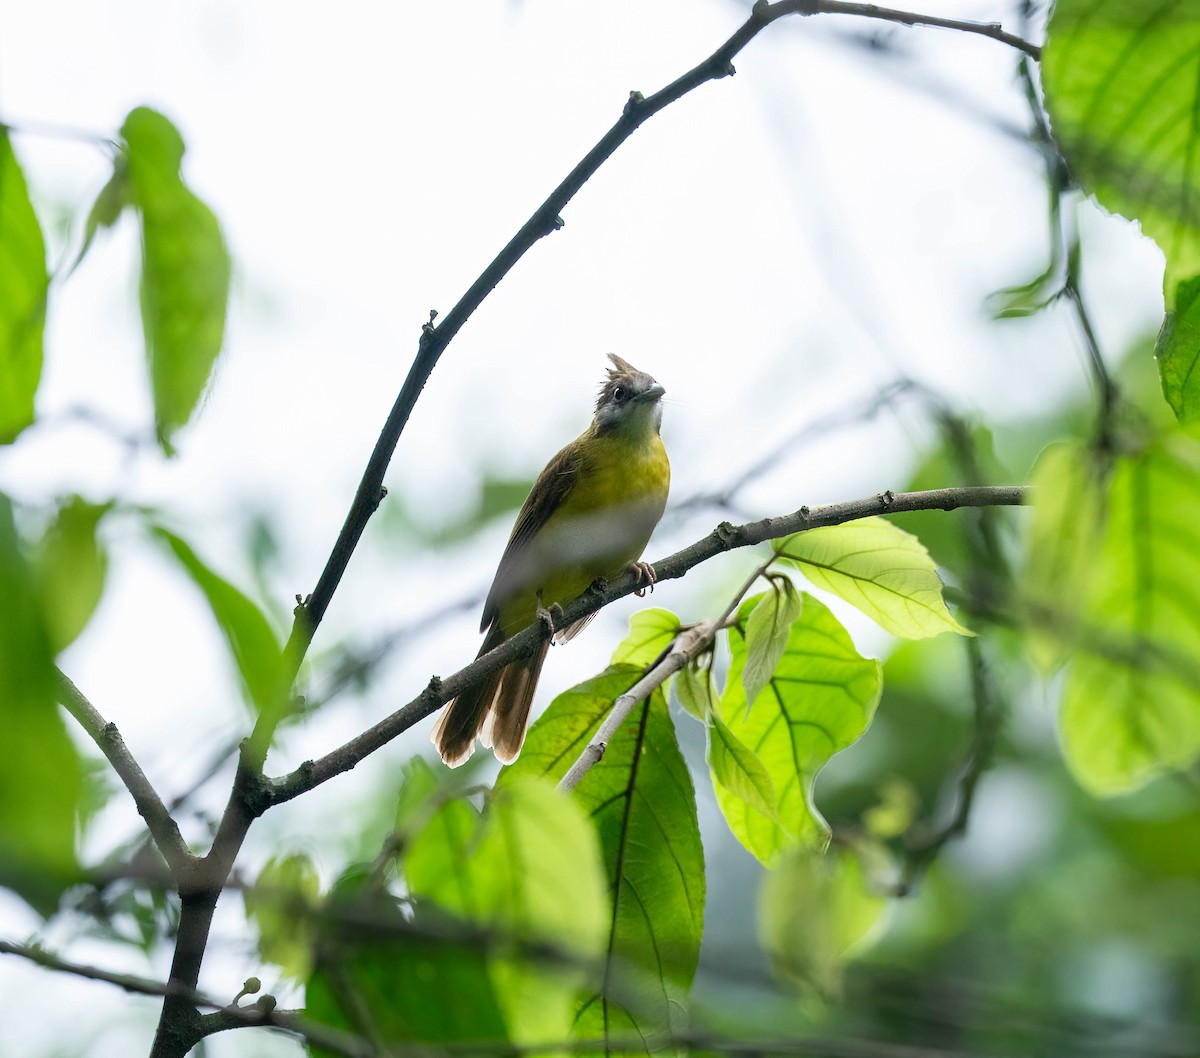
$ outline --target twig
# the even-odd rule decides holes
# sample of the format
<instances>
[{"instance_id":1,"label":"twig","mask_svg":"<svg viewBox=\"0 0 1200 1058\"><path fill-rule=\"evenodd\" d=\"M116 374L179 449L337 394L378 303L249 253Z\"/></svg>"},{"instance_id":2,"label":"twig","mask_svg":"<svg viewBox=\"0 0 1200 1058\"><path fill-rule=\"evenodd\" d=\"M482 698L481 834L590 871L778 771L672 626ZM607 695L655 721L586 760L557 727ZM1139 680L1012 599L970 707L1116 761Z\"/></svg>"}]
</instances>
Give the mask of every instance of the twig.
<instances>
[{"instance_id":1,"label":"twig","mask_svg":"<svg viewBox=\"0 0 1200 1058\"><path fill-rule=\"evenodd\" d=\"M908 26L922 26L949 29L984 36L1019 50L1035 60L1040 59L1041 51L1040 47L1016 35L1006 32L999 23L983 23L925 15L880 7L871 4L845 3L834 0L818 0L808 4L800 2L796 6L809 9L800 13L844 14L888 21Z\"/></svg>"},{"instance_id":2,"label":"twig","mask_svg":"<svg viewBox=\"0 0 1200 1058\"><path fill-rule=\"evenodd\" d=\"M628 691L618 697L608 715L591 740L558 784L558 790L565 793L571 791L591 768L602 759L609 742L635 706L641 703L655 690L662 686L670 676L679 671L711 643L719 624L713 621L701 621L678 635L665 655Z\"/></svg>"},{"instance_id":3,"label":"twig","mask_svg":"<svg viewBox=\"0 0 1200 1058\"><path fill-rule=\"evenodd\" d=\"M999 25L928 16L866 4L808 0L782 0L774 4L758 0L748 20L712 55L669 85L647 98L633 92L617 122L570 172L477 279L436 327L433 312L419 339L417 354L371 455L336 543L311 595L297 611L288 645L288 659L297 670L319 625L369 519L385 495L383 482L388 464L416 402L443 351L480 304L519 261L542 238L562 226L561 211L604 162L649 118L706 82L735 74L732 61L767 25L789 15L838 14L871 18L912 26L922 25L982 35L1016 48L1036 59L1041 55L1039 47L1005 32ZM270 732L257 730L250 743L264 758Z\"/></svg>"},{"instance_id":4,"label":"twig","mask_svg":"<svg viewBox=\"0 0 1200 1058\"><path fill-rule=\"evenodd\" d=\"M76 720L105 756L133 798L136 807L177 882L182 882L195 870L198 860L187 847L175 821L124 742L115 724L106 722L99 712L66 675L58 671L57 699Z\"/></svg>"},{"instance_id":5,"label":"twig","mask_svg":"<svg viewBox=\"0 0 1200 1058\"><path fill-rule=\"evenodd\" d=\"M868 516L926 510L952 510L964 507L1023 504L1030 498L1028 488L1020 486L979 486L904 493L888 492L853 501L816 508L803 507L791 514L736 526L726 522L694 544L653 564L659 582L679 578L697 565L721 553L817 527L840 524ZM536 622L445 680L434 677L418 697L342 746L280 778L267 781L258 810L293 799L353 767L394 738L491 673L520 658L530 655L548 634L542 622ZM602 586L596 585L563 607L562 623L570 624L639 588L639 579L630 572Z\"/></svg>"},{"instance_id":6,"label":"twig","mask_svg":"<svg viewBox=\"0 0 1200 1058\"><path fill-rule=\"evenodd\" d=\"M969 661L974 714L971 746L957 782L956 802L952 815L940 826L914 830L907 838L903 869L896 895L905 895L912 890L913 883L949 841L965 833L980 779L993 763L1001 716L1001 705L988 672L979 639L972 637L963 640Z\"/></svg>"}]
</instances>

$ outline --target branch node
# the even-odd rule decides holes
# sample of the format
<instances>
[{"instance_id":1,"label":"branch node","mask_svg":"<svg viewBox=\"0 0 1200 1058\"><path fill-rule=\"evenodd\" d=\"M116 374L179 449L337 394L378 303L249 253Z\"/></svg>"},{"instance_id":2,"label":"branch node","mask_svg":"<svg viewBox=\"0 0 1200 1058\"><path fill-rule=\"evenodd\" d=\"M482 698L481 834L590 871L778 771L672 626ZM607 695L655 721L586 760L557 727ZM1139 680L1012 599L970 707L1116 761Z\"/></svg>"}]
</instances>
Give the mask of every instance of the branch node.
<instances>
[{"instance_id":1,"label":"branch node","mask_svg":"<svg viewBox=\"0 0 1200 1058\"><path fill-rule=\"evenodd\" d=\"M429 319L422 327L422 332L423 336L432 336L435 332L434 322L438 315L437 309L431 309L429 313Z\"/></svg>"},{"instance_id":2,"label":"branch node","mask_svg":"<svg viewBox=\"0 0 1200 1058\"><path fill-rule=\"evenodd\" d=\"M636 90L631 90L627 101L623 109L623 116L627 117L634 113L645 100L643 93Z\"/></svg>"},{"instance_id":3,"label":"branch node","mask_svg":"<svg viewBox=\"0 0 1200 1058\"><path fill-rule=\"evenodd\" d=\"M440 699L442 691L442 678L437 675L432 675L422 695L430 702L435 702Z\"/></svg>"},{"instance_id":4,"label":"branch node","mask_svg":"<svg viewBox=\"0 0 1200 1058\"><path fill-rule=\"evenodd\" d=\"M882 506L885 510L890 508L895 503L896 497L894 492L889 489L880 495L880 501Z\"/></svg>"},{"instance_id":5,"label":"branch node","mask_svg":"<svg viewBox=\"0 0 1200 1058\"><path fill-rule=\"evenodd\" d=\"M735 545L738 533L737 528L728 521L722 521L716 528L712 534L721 545L724 550L732 549Z\"/></svg>"},{"instance_id":6,"label":"branch node","mask_svg":"<svg viewBox=\"0 0 1200 1058\"><path fill-rule=\"evenodd\" d=\"M565 221L560 215L556 215L552 223L553 231L561 230L565 225Z\"/></svg>"}]
</instances>

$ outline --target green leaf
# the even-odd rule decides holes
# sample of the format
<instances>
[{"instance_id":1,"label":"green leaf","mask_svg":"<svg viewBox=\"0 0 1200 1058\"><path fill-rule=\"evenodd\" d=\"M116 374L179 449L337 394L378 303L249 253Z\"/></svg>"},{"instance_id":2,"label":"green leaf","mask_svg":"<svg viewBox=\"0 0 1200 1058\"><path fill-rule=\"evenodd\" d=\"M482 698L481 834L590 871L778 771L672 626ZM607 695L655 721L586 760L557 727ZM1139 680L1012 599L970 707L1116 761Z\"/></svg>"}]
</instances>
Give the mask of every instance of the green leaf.
<instances>
[{"instance_id":1,"label":"green leaf","mask_svg":"<svg viewBox=\"0 0 1200 1058\"><path fill-rule=\"evenodd\" d=\"M699 956L705 894L704 864L693 785L678 746L663 695L658 691L633 712L611 740L602 759L583 777L571 796L590 815L598 832L611 901L605 940L606 957L602 980L582 997L573 1035L583 1039L654 1039L667 1030L678 1029ZM520 759L503 771L497 785L501 788L523 776L541 775L557 782L573 763L610 710L614 700L631 687L641 675L641 666L619 665L557 697L530 730Z\"/></svg>"},{"instance_id":2,"label":"green leaf","mask_svg":"<svg viewBox=\"0 0 1200 1058\"><path fill-rule=\"evenodd\" d=\"M786 648L791 627L802 611L802 599L792 583L783 576L771 580L772 590L763 594L758 603L750 612L744 626L747 654L742 676L746 700L753 701L772 675Z\"/></svg>"},{"instance_id":3,"label":"green leaf","mask_svg":"<svg viewBox=\"0 0 1200 1058\"><path fill-rule=\"evenodd\" d=\"M691 715L702 722L707 723L707 718L719 701L719 694L713 677L707 665L700 659L685 666L677 675L672 684L677 699L683 708Z\"/></svg>"},{"instance_id":4,"label":"green leaf","mask_svg":"<svg viewBox=\"0 0 1200 1058\"><path fill-rule=\"evenodd\" d=\"M773 782L764 764L730 730L714 711L709 716L708 762L715 782L768 818L774 818L776 814L776 797Z\"/></svg>"},{"instance_id":5,"label":"green leaf","mask_svg":"<svg viewBox=\"0 0 1200 1058\"><path fill-rule=\"evenodd\" d=\"M293 854L283 857L271 857L263 867L254 886L244 890L243 897L247 917L258 927L259 951L264 959L277 965L293 980L303 980L311 973L312 937L311 921L320 893L319 877L311 858L303 854Z\"/></svg>"},{"instance_id":6,"label":"green leaf","mask_svg":"<svg viewBox=\"0 0 1200 1058\"><path fill-rule=\"evenodd\" d=\"M820 996L831 997L840 994L843 969L848 956L865 942L888 904L885 898L869 890L859 858L852 851L835 848L825 855L810 849L794 848L785 855L777 868L764 874L759 909L759 935L777 974L802 988L815 990Z\"/></svg>"},{"instance_id":7,"label":"green leaf","mask_svg":"<svg viewBox=\"0 0 1200 1058\"><path fill-rule=\"evenodd\" d=\"M202 592L225 638L249 699L259 711L285 710L288 690L281 646L264 614L246 595L203 563L188 544L175 534L163 527L154 527L154 534L166 543L183 570Z\"/></svg>"},{"instance_id":8,"label":"green leaf","mask_svg":"<svg viewBox=\"0 0 1200 1058\"><path fill-rule=\"evenodd\" d=\"M1030 524L1028 557L1020 580L1021 596L1029 613L1026 635L1032 658L1043 672L1051 671L1069 657L1073 648L1063 630L1075 627L1080 619L1090 583L1094 577L1104 517L1104 498L1101 478L1102 468L1093 462L1084 446L1074 443L1055 443L1042 452L1034 468L1031 482L1034 500Z\"/></svg>"},{"instance_id":9,"label":"green leaf","mask_svg":"<svg viewBox=\"0 0 1200 1058\"><path fill-rule=\"evenodd\" d=\"M1197 113L1200 103L1195 57L1200 46L1200 2L1193 0L1058 0L1049 23L1041 73L1054 135L1076 178L1109 210L1140 222L1143 232L1155 239L1167 257L1165 290L1171 293L1179 282L1200 273L1200 216L1194 162Z\"/></svg>"},{"instance_id":10,"label":"green leaf","mask_svg":"<svg viewBox=\"0 0 1200 1058\"><path fill-rule=\"evenodd\" d=\"M486 950L475 937L456 938L422 901L415 901L409 918L392 897L367 883L364 871L352 868L336 885L323 920L325 924L316 951L316 968L306 987L306 1014L316 1021L378 1042L471 1043L505 1054L507 1038L504 1018L492 986ZM324 1056L335 1053L313 1046L313 1054Z\"/></svg>"},{"instance_id":11,"label":"green leaf","mask_svg":"<svg viewBox=\"0 0 1200 1058\"><path fill-rule=\"evenodd\" d=\"M575 993L584 979L582 970L600 953L609 917L603 872L594 830L577 805L539 778L532 778L497 788L482 820L470 818L474 811L465 801L451 802L412 843L405 869L410 892L468 921L496 929L501 937L548 945L567 956L550 962L502 953L491 956L492 984L505 1012L510 1038L523 1044L550 1043L565 1039L571 1026Z\"/></svg>"},{"instance_id":12,"label":"green leaf","mask_svg":"<svg viewBox=\"0 0 1200 1058\"><path fill-rule=\"evenodd\" d=\"M53 912L62 891L80 877L75 855L76 814L82 791L82 769L76 750L66 731L56 701L56 675L51 639L44 622L34 577L20 550L10 500L0 493L0 653L0 717L3 721L5 760L0 772L0 885L14 890L45 915Z\"/></svg>"},{"instance_id":13,"label":"green leaf","mask_svg":"<svg viewBox=\"0 0 1200 1058\"><path fill-rule=\"evenodd\" d=\"M43 336L49 280L46 265L44 238L28 194L25 178L12 149L7 128L0 128L0 292L0 412L0 444L11 443L34 419L34 399L41 375L43 359Z\"/></svg>"},{"instance_id":14,"label":"green leaf","mask_svg":"<svg viewBox=\"0 0 1200 1058\"><path fill-rule=\"evenodd\" d=\"M181 137L167 117L141 106L130 112L121 130L127 152L130 196L142 224L141 305L159 441L167 455L172 453L171 436L189 420L204 391L222 345L231 275L230 258L215 215L183 182L180 171L185 148Z\"/></svg>"},{"instance_id":15,"label":"green leaf","mask_svg":"<svg viewBox=\"0 0 1200 1058\"><path fill-rule=\"evenodd\" d=\"M1095 793L1109 794L1135 788L1163 770L1191 766L1200 753L1200 444L1178 435L1152 444L1141 454L1115 461L1102 499L1105 515L1099 548L1083 582L1082 609L1069 608L1053 628L1076 653L1064 687L1060 717L1062 741L1069 765L1082 784Z\"/></svg>"},{"instance_id":16,"label":"green leaf","mask_svg":"<svg viewBox=\"0 0 1200 1058\"><path fill-rule=\"evenodd\" d=\"M107 556L97 540L97 525L111 505L94 505L75 495L61 505L54 521L48 529L38 549L34 564L35 581L54 651L58 653L73 641L87 624L102 596L107 568Z\"/></svg>"},{"instance_id":17,"label":"green leaf","mask_svg":"<svg viewBox=\"0 0 1200 1058\"><path fill-rule=\"evenodd\" d=\"M1163 394L1181 424L1193 428L1200 420L1200 296L1200 276L1193 276L1177 285L1175 292L1174 306L1167 314L1156 342L1155 353L1158 362Z\"/></svg>"},{"instance_id":18,"label":"green leaf","mask_svg":"<svg viewBox=\"0 0 1200 1058\"><path fill-rule=\"evenodd\" d=\"M833 754L855 742L869 726L882 690L879 662L859 656L849 636L826 606L804 593L802 614L792 627L784 653L772 678L747 710L741 673L747 657L745 638L738 628L730 629L729 641L733 659L720 709L732 734L762 762L775 790L775 812L769 817L720 783L715 784L716 799L733 833L749 851L770 867L783 850L795 845L820 846L827 840L828 828L811 800L816 775ZM741 625L759 602L758 596L744 602L738 617Z\"/></svg>"},{"instance_id":19,"label":"green leaf","mask_svg":"<svg viewBox=\"0 0 1200 1058\"><path fill-rule=\"evenodd\" d=\"M679 632L681 626L679 618L669 611L661 608L649 608L633 614L630 619L630 633L618 646L612 656L610 664L615 665L628 664L645 668L655 661L670 645Z\"/></svg>"},{"instance_id":20,"label":"green leaf","mask_svg":"<svg viewBox=\"0 0 1200 1058\"><path fill-rule=\"evenodd\" d=\"M83 242L68 274L73 273L89 251L99 229L113 227L126 207L131 205L129 174L126 156L119 154L115 157L113 174L101 190L87 217Z\"/></svg>"},{"instance_id":21,"label":"green leaf","mask_svg":"<svg viewBox=\"0 0 1200 1058\"><path fill-rule=\"evenodd\" d=\"M782 558L792 561L813 584L851 603L889 632L901 638L918 639L950 631L965 635L973 634L953 619L946 607L935 565L920 540L884 519L872 517L841 525L814 528L776 542L775 548Z\"/></svg>"}]
</instances>

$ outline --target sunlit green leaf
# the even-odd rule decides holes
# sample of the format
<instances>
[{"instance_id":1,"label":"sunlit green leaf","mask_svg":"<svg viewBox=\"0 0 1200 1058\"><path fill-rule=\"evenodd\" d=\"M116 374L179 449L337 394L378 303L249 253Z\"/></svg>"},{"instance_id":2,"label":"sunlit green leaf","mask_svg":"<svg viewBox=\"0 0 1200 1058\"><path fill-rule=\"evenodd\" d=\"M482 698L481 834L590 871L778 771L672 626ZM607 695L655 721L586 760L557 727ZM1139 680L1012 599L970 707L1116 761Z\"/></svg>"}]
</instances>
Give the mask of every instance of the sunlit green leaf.
<instances>
[{"instance_id":1,"label":"sunlit green leaf","mask_svg":"<svg viewBox=\"0 0 1200 1058\"><path fill-rule=\"evenodd\" d=\"M775 547L780 556L795 563L811 583L848 601L894 635L904 638L922 638L948 631L970 635L947 611L935 565L920 540L882 518L870 517L842 525L814 528L776 542Z\"/></svg>"},{"instance_id":2,"label":"sunlit green leaf","mask_svg":"<svg viewBox=\"0 0 1200 1058\"><path fill-rule=\"evenodd\" d=\"M732 662L721 706L722 715L731 731L765 766L775 792L775 813L770 818L721 784L715 785L716 798L734 835L761 861L771 866L783 850L793 845L820 846L826 841L828 828L811 800L815 776L833 754L855 742L871 722L881 691L880 663L859 656L848 634L825 605L804 593L802 615L793 625L786 648L774 675L747 711L741 672L747 655L744 636L734 627L729 634ZM744 602L738 617L744 622L761 597Z\"/></svg>"},{"instance_id":3,"label":"sunlit green leaf","mask_svg":"<svg viewBox=\"0 0 1200 1058\"><path fill-rule=\"evenodd\" d=\"M34 398L41 375L43 356L43 336L49 280L46 265L44 237L30 201L24 175L13 152L7 128L0 128L0 305L0 444L12 442L34 419Z\"/></svg>"},{"instance_id":4,"label":"sunlit green leaf","mask_svg":"<svg viewBox=\"0 0 1200 1058\"><path fill-rule=\"evenodd\" d=\"M707 665L701 660L687 665L677 673L672 685L679 702L688 713L705 724L710 711L716 707L719 697L715 681Z\"/></svg>"},{"instance_id":5,"label":"sunlit green leaf","mask_svg":"<svg viewBox=\"0 0 1200 1058\"><path fill-rule=\"evenodd\" d=\"M13 889L43 913L52 911L62 890L76 880L75 837L77 807L82 791L82 768L56 703L56 676L51 639L44 623L34 577L19 547L10 501L0 493L0 647L0 719L3 725L4 765L0 770L0 884Z\"/></svg>"},{"instance_id":6,"label":"sunlit green leaf","mask_svg":"<svg viewBox=\"0 0 1200 1058\"><path fill-rule=\"evenodd\" d=\"M1200 295L1200 276L1194 276L1178 284L1174 293L1174 304L1170 306L1158 338L1155 351L1161 378L1163 394L1175 413L1180 423L1187 427L1194 427L1200 420Z\"/></svg>"},{"instance_id":7,"label":"sunlit green leaf","mask_svg":"<svg viewBox=\"0 0 1200 1058\"><path fill-rule=\"evenodd\" d=\"M792 624L798 619L803 605L801 596L789 580L782 577L772 580L772 590L764 593L745 621L746 658L742 673L745 696L748 701L753 701L772 675L786 648Z\"/></svg>"},{"instance_id":8,"label":"sunlit green leaf","mask_svg":"<svg viewBox=\"0 0 1200 1058\"><path fill-rule=\"evenodd\" d=\"M276 635L260 609L238 589L207 566L184 540L168 530L157 526L154 531L167 545L183 570L202 592L226 640L250 701L260 710L283 710L287 691L282 650Z\"/></svg>"},{"instance_id":9,"label":"sunlit green leaf","mask_svg":"<svg viewBox=\"0 0 1200 1058\"><path fill-rule=\"evenodd\" d=\"M656 1039L668 1028L678 1029L699 956L705 894L704 862L693 789L661 691L634 710L610 742L602 759L583 777L572 796L590 814L599 834L612 905L605 938L606 963L602 982L583 997L573 1034L580 1039ZM619 665L557 697L531 729L520 759L501 773L500 788L522 776L540 775L559 780L582 751L618 697L640 677L641 666Z\"/></svg>"},{"instance_id":10,"label":"sunlit green leaf","mask_svg":"<svg viewBox=\"0 0 1200 1058\"><path fill-rule=\"evenodd\" d=\"M34 566L35 578L48 630L56 653L71 643L81 632L92 615L102 595L107 567L107 557L96 536L99 519L110 509L108 505L91 504L76 496L69 499L60 507L37 552Z\"/></svg>"},{"instance_id":11,"label":"sunlit green leaf","mask_svg":"<svg viewBox=\"0 0 1200 1058\"><path fill-rule=\"evenodd\" d=\"M643 667L650 665L668 648L680 629L679 617L669 611L661 608L649 608L634 613L630 618L630 632L614 651L610 663L614 665L627 664Z\"/></svg>"},{"instance_id":12,"label":"sunlit green leaf","mask_svg":"<svg viewBox=\"0 0 1200 1058\"><path fill-rule=\"evenodd\" d=\"M185 148L181 136L168 119L147 107L131 110L120 132L126 145L130 195L142 224L141 305L159 441L169 455L172 435L189 420L204 391L222 344L231 274L230 259L217 220L209 208L187 187L179 173Z\"/></svg>"},{"instance_id":13,"label":"sunlit green leaf","mask_svg":"<svg viewBox=\"0 0 1200 1058\"><path fill-rule=\"evenodd\" d=\"M1195 56L1200 46L1200 2L1190 0L1057 0L1049 23L1042 64L1042 76L1053 133L1074 174L1106 209L1136 220L1167 254L1166 290L1172 293L1179 282L1200 273L1200 210L1193 159L1196 137L1195 113L1200 105L1200 84L1196 78Z\"/></svg>"},{"instance_id":14,"label":"sunlit green leaf","mask_svg":"<svg viewBox=\"0 0 1200 1058\"><path fill-rule=\"evenodd\" d=\"M263 958L281 967L287 976L300 981L310 974L312 947L311 916L316 907L320 892L318 873L310 857L299 853L269 859L260 872L255 885L245 890L243 896L247 915L256 925L259 937L259 951Z\"/></svg>"},{"instance_id":15,"label":"sunlit green leaf","mask_svg":"<svg viewBox=\"0 0 1200 1058\"><path fill-rule=\"evenodd\" d=\"M1112 793L1138 786L1160 770L1189 766L1200 752L1200 444L1179 436L1154 444L1138 455L1115 460L1103 494L1104 521L1099 546L1087 569L1073 581L1083 593L1080 605L1070 598L1047 628L1075 652L1063 693L1060 719L1063 745L1072 770L1084 785L1096 792Z\"/></svg>"},{"instance_id":16,"label":"sunlit green leaf","mask_svg":"<svg viewBox=\"0 0 1200 1058\"><path fill-rule=\"evenodd\" d=\"M799 986L829 997L839 994L845 960L866 939L886 908L886 899L868 889L861 862L852 850L834 847L826 855L811 849L795 848L783 856L777 868L764 874L759 909L759 933L776 973Z\"/></svg>"},{"instance_id":17,"label":"sunlit green leaf","mask_svg":"<svg viewBox=\"0 0 1200 1058\"><path fill-rule=\"evenodd\" d=\"M410 891L467 920L496 930L500 936L549 945L563 954L556 961L496 953L491 960L492 982L504 1010L511 1039L528 1044L562 1041L570 1030L576 991L585 979L585 970L599 955L610 916L595 832L577 805L540 779L532 778L497 788L481 821L472 817L474 809L464 801L450 802L412 843L405 866Z\"/></svg>"},{"instance_id":18,"label":"sunlit green leaf","mask_svg":"<svg viewBox=\"0 0 1200 1058\"><path fill-rule=\"evenodd\" d=\"M732 733L716 712L709 714L708 762L715 781L732 794L770 819L776 815L776 795L771 777L763 763Z\"/></svg>"},{"instance_id":19,"label":"sunlit green leaf","mask_svg":"<svg viewBox=\"0 0 1200 1058\"><path fill-rule=\"evenodd\" d=\"M316 968L306 987L306 1015L315 1020L364 1038L389 1043L471 1043L485 1049L480 1053L505 1053L508 1038L503 1014L493 989L486 948L473 936L455 936L452 928L421 901L415 901L407 917L392 897L369 881L361 870L352 869L339 881L328 904L316 953ZM313 1045L312 1052L323 1057L334 1053Z\"/></svg>"}]
</instances>

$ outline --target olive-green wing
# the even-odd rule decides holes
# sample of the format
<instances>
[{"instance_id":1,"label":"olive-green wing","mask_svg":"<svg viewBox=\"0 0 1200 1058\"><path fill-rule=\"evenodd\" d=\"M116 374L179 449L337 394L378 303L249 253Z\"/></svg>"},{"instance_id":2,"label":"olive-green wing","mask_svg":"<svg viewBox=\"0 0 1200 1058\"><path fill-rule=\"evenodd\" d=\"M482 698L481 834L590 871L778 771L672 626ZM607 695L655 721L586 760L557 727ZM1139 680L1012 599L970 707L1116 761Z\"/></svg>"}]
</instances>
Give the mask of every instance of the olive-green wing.
<instances>
[{"instance_id":1,"label":"olive-green wing","mask_svg":"<svg viewBox=\"0 0 1200 1058\"><path fill-rule=\"evenodd\" d=\"M578 445L574 442L561 450L547 465L539 475L522 506L485 602L481 623L481 631L485 631L497 615L506 586L511 583L524 550L568 496L579 479L583 462L583 457Z\"/></svg>"}]
</instances>

